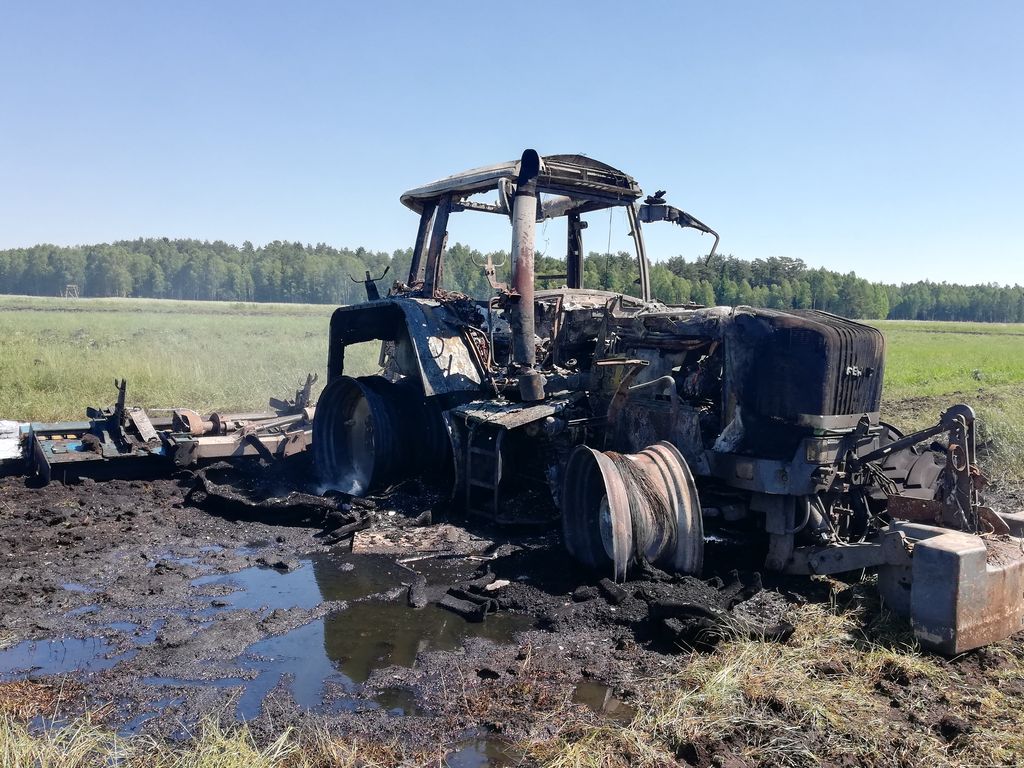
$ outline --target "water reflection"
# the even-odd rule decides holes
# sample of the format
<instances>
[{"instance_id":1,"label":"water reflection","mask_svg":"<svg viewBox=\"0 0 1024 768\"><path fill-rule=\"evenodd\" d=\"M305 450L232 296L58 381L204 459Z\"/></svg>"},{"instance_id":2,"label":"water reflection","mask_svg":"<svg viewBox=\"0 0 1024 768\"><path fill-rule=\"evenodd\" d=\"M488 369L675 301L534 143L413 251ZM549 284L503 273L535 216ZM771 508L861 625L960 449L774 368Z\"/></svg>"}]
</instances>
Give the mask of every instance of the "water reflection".
<instances>
[{"instance_id":1,"label":"water reflection","mask_svg":"<svg viewBox=\"0 0 1024 768\"><path fill-rule=\"evenodd\" d=\"M435 560L418 562L417 573L384 555L332 555L316 554L302 560L302 567L287 574L268 568L250 568L229 576L201 577L193 581L196 586L232 583L241 589L221 597L227 609L269 610L294 607L312 608L324 601L345 601L347 606L284 634L259 641L248 648L239 664L260 674L248 684L237 709L239 716L247 719L257 715L264 697L288 674L291 696L301 707L316 708L322 704L326 680L340 684L347 693L354 693L376 668L394 665L412 667L421 652L458 649L471 637L483 637L498 643L510 643L514 634L531 626L530 618L506 613L491 614L485 622L472 623L433 604L417 610L407 606L403 586L422 573L431 584L447 585L468 577L475 567L472 562ZM376 703L400 714L413 714L412 694L396 705L393 691ZM366 705L365 701L354 700L341 704L347 708Z\"/></svg>"},{"instance_id":2,"label":"water reflection","mask_svg":"<svg viewBox=\"0 0 1024 768\"><path fill-rule=\"evenodd\" d=\"M615 696L612 687L591 680L583 680L577 684L572 701L583 704L593 711L621 724L627 725L635 718L636 710Z\"/></svg>"},{"instance_id":3,"label":"water reflection","mask_svg":"<svg viewBox=\"0 0 1024 768\"><path fill-rule=\"evenodd\" d=\"M522 752L513 748L511 744L494 736L481 735L464 740L457 745L455 750L446 755L444 762L445 768L507 768L521 764L523 757Z\"/></svg>"},{"instance_id":4,"label":"water reflection","mask_svg":"<svg viewBox=\"0 0 1024 768\"><path fill-rule=\"evenodd\" d=\"M530 627L530 620L526 617L505 613L492 614L483 622L471 623L459 616L432 604L417 610L409 608L403 592L398 598L388 601L373 600L351 603L347 609L330 614L324 621L324 642L326 654L349 680L359 683L366 681L375 668L392 665L412 667L419 653L429 651L456 650L470 637L483 637L498 643L510 643L514 633ZM317 582L325 599L339 599L353 588L345 580L360 573L368 588L373 585L372 593L378 593L411 581L416 575L385 556L360 562L352 573L339 572L336 565L315 558L312 563ZM429 583L448 584L467 577L474 568L473 564L422 561L421 570Z\"/></svg>"},{"instance_id":5,"label":"water reflection","mask_svg":"<svg viewBox=\"0 0 1024 768\"><path fill-rule=\"evenodd\" d=\"M25 641L0 651L0 681L12 680L29 674L40 676L59 674L72 671L95 672L111 668L121 660L133 656L135 651L117 654L113 646L103 638L95 636L82 638L63 638L35 641Z\"/></svg>"}]
</instances>

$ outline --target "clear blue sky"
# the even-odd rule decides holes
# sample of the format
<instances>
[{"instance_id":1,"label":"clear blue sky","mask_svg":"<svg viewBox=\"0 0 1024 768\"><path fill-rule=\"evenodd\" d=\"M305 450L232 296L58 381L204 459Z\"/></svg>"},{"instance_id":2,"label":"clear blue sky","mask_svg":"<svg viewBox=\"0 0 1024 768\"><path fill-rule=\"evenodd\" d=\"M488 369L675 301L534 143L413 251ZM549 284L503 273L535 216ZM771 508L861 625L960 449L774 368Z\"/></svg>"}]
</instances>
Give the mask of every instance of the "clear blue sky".
<instances>
[{"instance_id":1,"label":"clear blue sky","mask_svg":"<svg viewBox=\"0 0 1024 768\"><path fill-rule=\"evenodd\" d=\"M528 145L543 153L584 152L633 173L647 192L667 188L670 200L720 231L723 252L747 258L786 256L875 279L1024 283L1024 4L1011 2L510 3L497 8L484 3L7 2L0 6L0 247L98 242L138 236L192 237L261 243L278 238L390 250L412 244L417 221L397 201L401 191L460 169L515 158ZM647 230L653 258L705 253L710 241L676 230Z\"/></svg>"}]
</instances>

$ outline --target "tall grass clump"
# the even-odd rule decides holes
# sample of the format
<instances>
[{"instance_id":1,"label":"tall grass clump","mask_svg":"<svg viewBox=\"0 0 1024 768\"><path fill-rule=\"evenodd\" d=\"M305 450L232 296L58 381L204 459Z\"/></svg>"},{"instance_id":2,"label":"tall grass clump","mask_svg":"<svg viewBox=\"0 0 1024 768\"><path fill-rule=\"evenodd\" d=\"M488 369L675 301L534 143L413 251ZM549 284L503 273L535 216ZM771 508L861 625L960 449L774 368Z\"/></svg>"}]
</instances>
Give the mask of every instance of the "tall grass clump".
<instances>
[{"instance_id":1,"label":"tall grass clump","mask_svg":"<svg viewBox=\"0 0 1024 768\"><path fill-rule=\"evenodd\" d=\"M1024 757L1024 737L1015 723L1023 697L1007 682L1024 670L1024 663L1008 640L990 652L1004 655L1005 664L969 680L940 660L919 651L906 624L880 609L873 591L857 587L860 598L848 605L810 604L795 607L789 615L797 630L786 644L737 637L723 642L713 653L682 653L675 673L635 684L637 715L629 725L619 726L584 717L564 718L555 736L537 738L525 746L528 755L544 766L592 768L686 764L788 766L854 765L872 767L910 766L1019 765ZM971 722L966 734L949 743L937 724L945 713ZM896 708L885 690L889 684L904 692L903 708Z\"/></svg>"},{"instance_id":2,"label":"tall grass clump","mask_svg":"<svg viewBox=\"0 0 1024 768\"><path fill-rule=\"evenodd\" d=\"M979 438L983 443L986 455L984 462L988 470L988 474L1016 484L1024 483L1024 385L981 405L979 417Z\"/></svg>"},{"instance_id":3,"label":"tall grass clump","mask_svg":"<svg viewBox=\"0 0 1024 768\"><path fill-rule=\"evenodd\" d=\"M302 731L286 728L270 740L258 739L245 724L223 727L215 716L210 716L196 724L187 738L173 742L146 736L121 737L85 718L63 726L37 731L10 717L0 717L0 765L4 768L174 768L394 768L434 765L444 766L444 750L433 753L411 751L386 738L375 742L337 738L322 726Z\"/></svg>"}]
</instances>

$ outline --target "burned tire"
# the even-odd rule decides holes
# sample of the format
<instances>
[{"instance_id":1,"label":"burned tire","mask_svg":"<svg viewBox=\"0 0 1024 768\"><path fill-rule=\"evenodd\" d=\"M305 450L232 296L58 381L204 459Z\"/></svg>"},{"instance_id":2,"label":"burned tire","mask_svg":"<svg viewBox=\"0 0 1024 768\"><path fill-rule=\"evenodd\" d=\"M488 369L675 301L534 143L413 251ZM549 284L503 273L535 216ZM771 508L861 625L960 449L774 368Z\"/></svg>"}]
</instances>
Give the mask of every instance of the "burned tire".
<instances>
[{"instance_id":1,"label":"burned tire","mask_svg":"<svg viewBox=\"0 0 1024 768\"><path fill-rule=\"evenodd\" d=\"M332 380L321 394L314 417L312 445L314 462L324 489L333 489L356 496L362 496L431 471L436 472L447 466L450 451L445 431L438 415L424 400L422 392L410 384L390 382L381 377L342 377Z\"/></svg>"}]
</instances>

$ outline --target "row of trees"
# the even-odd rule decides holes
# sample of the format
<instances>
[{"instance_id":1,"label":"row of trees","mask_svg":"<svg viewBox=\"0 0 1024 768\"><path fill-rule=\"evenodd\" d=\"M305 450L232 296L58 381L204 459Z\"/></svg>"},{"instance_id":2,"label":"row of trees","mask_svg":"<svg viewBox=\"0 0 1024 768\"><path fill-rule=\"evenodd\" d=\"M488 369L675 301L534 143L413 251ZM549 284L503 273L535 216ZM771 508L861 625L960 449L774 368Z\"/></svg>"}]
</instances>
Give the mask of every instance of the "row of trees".
<instances>
[{"instance_id":1,"label":"row of trees","mask_svg":"<svg viewBox=\"0 0 1024 768\"><path fill-rule=\"evenodd\" d=\"M406 277L411 254L409 249L385 252L276 241L258 248L248 241L240 247L219 241L156 238L74 247L44 245L0 251L0 293L59 296L68 285L77 285L81 296L130 296L185 299L297 302L343 304L362 300L365 294L359 281L367 270L376 278L391 267L386 283ZM993 322L1024 322L1024 286L964 285L924 281L899 285L870 282L851 272L845 274L821 268L810 268L800 259L772 258L749 261L730 256L717 256L710 261L675 258L651 266L652 293L663 302L820 309L851 317L871 319L967 320ZM463 244L454 244L446 252L444 286L482 299L491 293L481 267L487 256ZM585 260L585 286L636 294L637 265L631 254L589 254ZM556 275L565 273L564 260L539 256L537 275ZM501 280L507 269L507 252L491 253ZM538 281L541 287L562 284L556 279Z\"/></svg>"}]
</instances>

